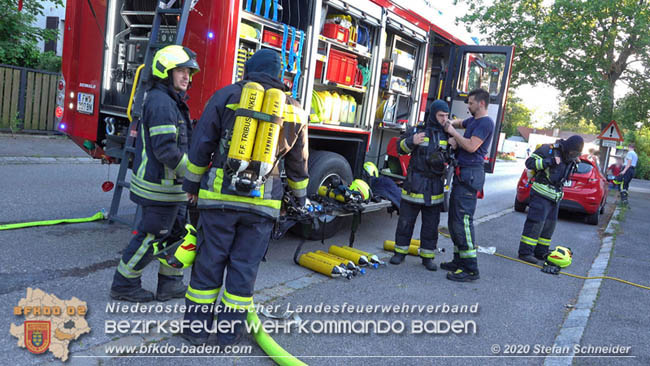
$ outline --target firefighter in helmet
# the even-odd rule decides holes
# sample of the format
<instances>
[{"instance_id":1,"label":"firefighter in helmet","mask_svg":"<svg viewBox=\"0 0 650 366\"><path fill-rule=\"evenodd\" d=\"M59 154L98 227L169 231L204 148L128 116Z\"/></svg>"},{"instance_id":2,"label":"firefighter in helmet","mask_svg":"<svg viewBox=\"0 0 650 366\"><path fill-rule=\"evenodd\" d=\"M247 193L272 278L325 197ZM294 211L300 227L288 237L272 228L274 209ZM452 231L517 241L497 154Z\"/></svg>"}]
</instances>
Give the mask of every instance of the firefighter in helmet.
<instances>
[{"instance_id":1,"label":"firefighter in helmet","mask_svg":"<svg viewBox=\"0 0 650 366\"><path fill-rule=\"evenodd\" d=\"M123 252L121 260L115 272L110 294L113 299L137 302L145 302L154 300L154 294L141 288L141 275L144 268L152 260L156 246L173 237L182 237L185 232L185 218L187 198L182 189L182 182L187 170L187 154L191 131L189 109L186 103L188 90L193 75L199 71L195 53L189 49L178 45L171 45L158 50L154 56L152 66L153 83L149 89L144 104L142 117L139 126L130 184L130 199L141 206L142 216L137 228L137 233ZM186 286L182 282L183 273L181 268L175 268L160 264L158 277L157 290L155 297L159 302L184 296Z\"/></svg>"},{"instance_id":2,"label":"firefighter in helmet","mask_svg":"<svg viewBox=\"0 0 650 366\"><path fill-rule=\"evenodd\" d=\"M407 254L418 214L422 211L422 216L420 256L423 264L428 270L433 271L437 270L437 266L433 262L438 239L438 228L444 195L444 174L449 156L448 149L448 135L444 132L443 127L448 118L449 110L447 103L442 100L435 100L429 108L427 120L425 126L418 126L406 132L401 138L399 144L399 154L411 154L406 178L402 190L399 218L395 236L395 253L390 260L391 264L397 265L403 262Z\"/></svg>"},{"instance_id":3,"label":"firefighter in helmet","mask_svg":"<svg viewBox=\"0 0 650 366\"><path fill-rule=\"evenodd\" d=\"M534 177L530 193L529 210L520 240L518 254L520 259L530 263L537 264L537 260L544 261L547 257L552 235L555 229L559 211L559 204L563 195L563 184L570 176L574 170L584 145L583 137L575 134L566 140L560 139L554 144L543 144L526 160L525 164L530 176Z\"/></svg>"},{"instance_id":4,"label":"firefighter in helmet","mask_svg":"<svg viewBox=\"0 0 650 366\"><path fill-rule=\"evenodd\" d=\"M286 86L281 81L281 63L279 54L271 50L263 49L256 52L245 64L243 80L216 91L209 100L198 123L189 154L188 172L183 187L191 201L197 200L200 216L197 230L198 252L187 291L185 320L192 322L197 320L211 329L216 309L218 325L226 324L227 331L217 333L217 341L221 344L237 343L242 334L247 311L253 307L253 291L259 265L267 249L275 220L280 214L283 187L279 174L278 162L283 159L288 185L301 206L305 205L308 181L307 113L301 109L298 102L288 95ZM205 328L197 332L184 328L183 337L192 344L207 343L209 334ZM224 287L220 305L215 303L222 287Z\"/></svg>"}]
</instances>

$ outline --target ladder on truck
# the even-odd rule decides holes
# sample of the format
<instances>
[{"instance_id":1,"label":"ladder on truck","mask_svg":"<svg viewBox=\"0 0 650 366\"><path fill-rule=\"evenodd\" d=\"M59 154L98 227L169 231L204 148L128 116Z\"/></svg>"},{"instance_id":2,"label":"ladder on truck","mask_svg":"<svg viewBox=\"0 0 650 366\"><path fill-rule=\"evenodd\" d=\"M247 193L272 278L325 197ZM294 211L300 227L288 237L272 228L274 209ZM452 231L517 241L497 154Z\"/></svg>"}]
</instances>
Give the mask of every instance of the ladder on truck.
<instances>
[{"instance_id":1,"label":"ladder on truck","mask_svg":"<svg viewBox=\"0 0 650 366\"><path fill-rule=\"evenodd\" d=\"M178 16L174 45L178 45L182 43L187 24L189 13L198 0L185 0L180 8L172 8L176 0L161 1L156 6L150 37L145 55L144 66L141 72L142 76L139 79L132 102L131 119L123 150L122 150L120 166L108 218L109 223L117 222L135 226L140 215L140 206L138 206L135 222L130 220L124 216L119 216L118 214L123 188L130 188L130 182L126 180L127 171L135 152L135 143L138 133L145 95L145 86L152 76L151 70L153 55L159 49L169 44L160 42L159 38L161 21L165 16ZM142 11L142 15L150 15L151 12Z\"/></svg>"}]
</instances>

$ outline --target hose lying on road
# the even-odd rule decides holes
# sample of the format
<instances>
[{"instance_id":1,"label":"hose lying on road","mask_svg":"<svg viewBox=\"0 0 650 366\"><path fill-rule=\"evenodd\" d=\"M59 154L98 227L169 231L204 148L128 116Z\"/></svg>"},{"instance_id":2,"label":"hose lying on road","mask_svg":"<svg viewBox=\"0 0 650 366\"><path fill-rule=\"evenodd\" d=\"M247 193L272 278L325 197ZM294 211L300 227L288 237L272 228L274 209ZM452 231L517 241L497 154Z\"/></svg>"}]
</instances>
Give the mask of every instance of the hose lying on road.
<instances>
[{"instance_id":1,"label":"hose lying on road","mask_svg":"<svg viewBox=\"0 0 650 366\"><path fill-rule=\"evenodd\" d=\"M600 279L607 279L616 281L643 289L650 290L650 287L642 285L614 277L606 276L598 276L590 277L582 276L564 272L559 272L559 274L565 275L571 277L577 278L585 280ZM495 252L493 255L503 258L518 262L538 268L542 269L542 266L535 264L530 263ZM450 234L439 230L439 234L444 236L450 239Z\"/></svg>"},{"instance_id":2,"label":"hose lying on road","mask_svg":"<svg viewBox=\"0 0 650 366\"><path fill-rule=\"evenodd\" d=\"M264 330L260 323L260 321L255 310L253 310L248 312L247 317L247 321L251 326L252 329L258 329L254 334L254 338L263 351L280 366L307 366L307 365L289 353L276 343Z\"/></svg>"},{"instance_id":3,"label":"hose lying on road","mask_svg":"<svg viewBox=\"0 0 650 366\"><path fill-rule=\"evenodd\" d=\"M0 225L0 231L7 230L23 228L39 226L47 226L59 224L64 223L81 223L102 220L106 219L106 215L102 210L92 216L83 218L61 219L51 220L47 220L21 223L7 224Z\"/></svg>"}]
</instances>

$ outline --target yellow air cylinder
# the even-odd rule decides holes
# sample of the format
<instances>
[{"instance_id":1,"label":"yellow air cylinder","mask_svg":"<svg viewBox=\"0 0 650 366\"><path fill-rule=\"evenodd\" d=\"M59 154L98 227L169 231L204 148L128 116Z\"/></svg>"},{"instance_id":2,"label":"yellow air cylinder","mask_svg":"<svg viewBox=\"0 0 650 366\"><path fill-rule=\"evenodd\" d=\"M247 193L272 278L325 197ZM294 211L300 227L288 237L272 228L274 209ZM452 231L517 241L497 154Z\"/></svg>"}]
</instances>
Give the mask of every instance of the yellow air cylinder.
<instances>
[{"instance_id":1,"label":"yellow air cylinder","mask_svg":"<svg viewBox=\"0 0 650 366\"><path fill-rule=\"evenodd\" d=\"M410 246L413 246L420 247L421 243L422 242L418 239L411 239L410 244ZM384 243L384 248L386 248L386 245L389 243L394 246L395 244L395 242L391 240L385 240Z\"/></svg>"},{"instance_id":2,"label":"yellow air cylinder","mask_svg":"<svg viewBox=\"0 0 650 366\"><path fill-rule=\"evenodd\" d=\"M271 169L275 161L280 131L281 126L277 123L262 121L258 127L255 139L255 147L252 156L253 161L261 163L261 168L267 168L260 171L260 176L265 176ZM279 89L272 88L266 91L261 111L279 118L283 117L286 98L286 95Z\"/></svg>"},{"instance_id":3,"label":"yellow air cylinder","mask_svg":"<svg viewBox=\"0 0 650 366\"><path fill-rule=\"evenodd\" d=\"M395 243L396 242L388 240L384 241L383 249L387 251L393 252L395 248ZM408 254L415 255L413 256L418 256L419 254L419 245L417 246L412 244L412 241L411 244L408 248Z\"/></svg>"},{"instance_id":4,"label":"yellow air cylinder","mask_svg":"<svg viewBox=\"0 0 650 366\"><path fill-rule=\"evenodd\" d=\"M227 165L235 174L246 169L250 162L255 140L258 123L257 119L243 116L238 116L235 121L232 137L228 153L228 160ZM252 82L248 82L243 87L239 103L240 107L256 111L260 111L262 107L264 96L264 87L258 83Z\"/></svg>"},{"instance_id":5,"label":"yellow air cylinder","mask_svg":"<svg viewBox=\"0 0 650 366\"><path fill-rule=\"evenodd\" d=\"M351 248L345 247L341 247L333 245L329 247L328 252L337 256L345 258L353 261L356 265L361 266L367 266L369 263L368 257L348 250L346 250Z\"/></svg>"},{"instance_id":6,"label":"yellow air cylinder","mask_svg":"<svg viewBox=\"0 0 650 366\"><path fill-rule=\"evenodd\" d=\"M321 259L321 258L314 256L310 253L307 253L300 256L299 260L299 264L304 267L325 275L329 277L341 277L343 273L342 269L335 265Z\"/></svg>"},{"instance_id":7,"label":"yellow air cylinder","mask_svg":"<svg viewBox=\"0 0 650 366\"><path fill-rule=\"evenodd\" d=\"M378 256L371 253L367 252L351 247L345 246L343 248L354 253L356 253L366 257L369 261L369 263L376 264L374 265L384 264L384 262L380 261Z\"/></svg>"},{"instance_id":8,"label":"yellow air cylinder","mask_svg":"<svg viewBox=\"0 0 650 366\"><path fill-rule=\"evenodd\" d=\"M339 263L345 268L352 271L355 276L358 272L359 273L365 274L365 269L361 269L351 260L329 253L319 250L313 253L324 258L327 258L334 261Z\"/></svg>"},{"instance_id":9,"label":"yellow air cylinder","mask_svg":"<svg viewBox=\"0 0 650 366\"><path fill-rule=\"evenodd\" d=\"M337 194L336 195L335 190L330 190L329 193L329 198L331 198L341 202L345 203L346 201L345 197L341 194ZM326 197L328 194L328 187L324 186L320 186L318 190L318 194L321 196Z\"/></svg>"}]
</instances>

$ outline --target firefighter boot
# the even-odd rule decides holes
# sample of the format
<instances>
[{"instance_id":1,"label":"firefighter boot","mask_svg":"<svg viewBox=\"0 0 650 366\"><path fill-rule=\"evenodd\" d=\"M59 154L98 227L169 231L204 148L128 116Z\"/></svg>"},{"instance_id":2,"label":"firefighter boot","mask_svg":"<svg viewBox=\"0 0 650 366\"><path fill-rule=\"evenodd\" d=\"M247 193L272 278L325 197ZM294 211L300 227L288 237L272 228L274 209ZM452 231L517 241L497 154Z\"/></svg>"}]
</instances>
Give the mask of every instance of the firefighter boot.
<instances>
[{"instance_id":1,"label":"firefighter boot","mask_svg":"<svg viewBox=\"0 0 650 366\"><path fill-rule=\"evenodd\" d=\"M141 302L139 303L149 302L154 300L154 294L151 292L140 287L127 291L118 291L111 289L110 293L110 297L115 300L120 300L132 302Z\"/></svg>"},{"instance_id":2,"label":"firefighter boot","mask_svg":"<svg viewBox=\"0 0 650 366\"><path fill-rule=\"evenodd\" d=\"M437 271L437 265L433 262L433 258L422 258L422 263L425 267L428 270L433 271Z\"/></svg>"},{"instance_id":3,"label":"firefighter boot","mask_svg":"<svg viewBox=\"0 0 650 366\"><path fill-rule=\"evenodd\" d=\"M460 268L455 271L456 272L451 272L447 273L447 279L458 282L469 282L477 280L480 278L478 271L474 272L471 272Z\"/></svg>"},{"instance_id":4,"label":"firefighter boot","mask_svg":"<svg viewBox=\"0 0 650 366\"><path fill-rule=\"evenodd\" d=\"M523 255L519 254L518 257L520 260L533 264L538 264L537 260L534 256L529 254Z\"/></svg>"},{"instance_id":5,"label":"firefighter boot","mask_svg":"<svg viewBox=\"0 0 650 366\"><path fill-rule=\"evenodd\" d=\"M182 276L171 276L163 275L159 274L158 279L158 283L156 295L156 300L162 302L167 301L174 298L184 298L188 286L184 284L182 280Z\"/></svg>"},{"instance_id":6,"label":"firefighter boot","mask_svg":"<svg viewBox=\"0 0 650 366\"><path fill-rule=\"evenodd\" d=\"M404 260L406 256L406 254L396 252L391 258L390 261L391 264L397 265L401 264Z\"/></svg>"},{"instance_id":7,"label":"firefighter boot","mask_svg":"<svg viewBox=\"0 0 650 366\"><path fill-rule=\"evenodd\" d=\"M447 271L454 272L459 268L460 257L458 253L456 251L454 254L453 260L449 262L444 262L440 264L440 268Z\"/></svg>"}]
</instances>

